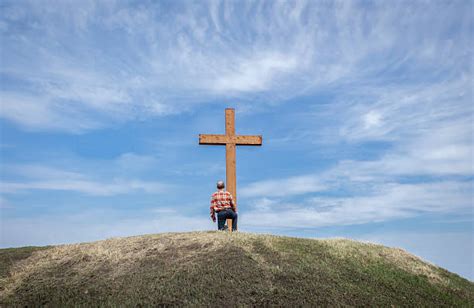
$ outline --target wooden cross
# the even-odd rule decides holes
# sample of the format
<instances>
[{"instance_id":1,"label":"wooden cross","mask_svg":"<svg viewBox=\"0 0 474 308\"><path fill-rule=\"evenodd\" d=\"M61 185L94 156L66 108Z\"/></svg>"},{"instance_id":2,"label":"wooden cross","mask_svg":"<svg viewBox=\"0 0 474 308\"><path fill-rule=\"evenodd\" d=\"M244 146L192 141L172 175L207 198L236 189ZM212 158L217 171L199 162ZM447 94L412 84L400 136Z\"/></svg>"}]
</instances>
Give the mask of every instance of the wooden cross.
<instances>
[{"instance_id":1,"label":"wooden cross","mask_svg":"<svg viewBox=\"0 0 474 308\"><path fill-rule=\"evenodd\" d=\"M199 134L199 144L208 145L226 145L226 186L228 191L232 194L236 206L237 208L236 181L236 145L255 146L262 146L262 135L235 135L235 110L232 108L226 108L225 113L225 135L207 134Z\"/></svg>"}]
</instances>

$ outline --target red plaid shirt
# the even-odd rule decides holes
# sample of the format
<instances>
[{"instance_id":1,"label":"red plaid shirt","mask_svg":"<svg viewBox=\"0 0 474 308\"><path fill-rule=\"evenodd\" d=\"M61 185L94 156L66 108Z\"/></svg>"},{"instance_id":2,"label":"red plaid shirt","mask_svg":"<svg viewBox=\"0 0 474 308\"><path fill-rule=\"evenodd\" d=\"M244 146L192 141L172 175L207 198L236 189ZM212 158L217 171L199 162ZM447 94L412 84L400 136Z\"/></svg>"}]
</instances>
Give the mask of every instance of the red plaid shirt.
<instances>
[{"instance_id":1,"label":"red plaid shirt","mask_svg":"<svg viewBox=\"0 0 474 308\"><path fill-rule=\"evenodd\" d=\"M232 197L231 193L222 189L217 191L212 194L211 200L210 211L210 215L212 220L215 221L215 212L218 212L225 209L229 209L231 208L235 210L235 204Z\"/></svg>"}]
</instances>

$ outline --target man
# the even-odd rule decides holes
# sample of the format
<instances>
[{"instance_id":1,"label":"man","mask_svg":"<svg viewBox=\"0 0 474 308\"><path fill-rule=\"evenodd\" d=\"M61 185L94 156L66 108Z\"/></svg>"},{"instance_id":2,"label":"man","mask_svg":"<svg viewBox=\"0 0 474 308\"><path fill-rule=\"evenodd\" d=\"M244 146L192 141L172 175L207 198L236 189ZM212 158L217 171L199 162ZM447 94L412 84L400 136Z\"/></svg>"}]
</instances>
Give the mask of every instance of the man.
<instances>
[{"instance_id":1,"label":"man","mask_svg":"<svg viewBox=\"0 0 474 308\"><path fill-rule=\"evenodd\" d=\"M225 185L223 181L217 181L217 191L212 194L211 201L210 212L211 218L215 223L216 221L215 213L217 212L218 226L218 230L223 230L226 228L224 226L226 219L232 219L232 230L235 231L237 230L237 215L235 205L231 193L225 190Z\"/></svg>"}]
</instances>

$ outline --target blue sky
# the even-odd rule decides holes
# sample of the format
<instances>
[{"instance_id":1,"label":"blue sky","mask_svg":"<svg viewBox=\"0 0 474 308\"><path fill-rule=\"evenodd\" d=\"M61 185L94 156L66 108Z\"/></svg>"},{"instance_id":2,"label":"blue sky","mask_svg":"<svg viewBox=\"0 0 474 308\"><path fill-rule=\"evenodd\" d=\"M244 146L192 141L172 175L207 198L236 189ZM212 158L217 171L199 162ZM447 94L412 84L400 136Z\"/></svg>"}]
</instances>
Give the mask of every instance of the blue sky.
<instances>
[{"instance_id":1,"label":"blue sky","mask_svg":"<svg viewBox=\"0 0 474 308\"><path fill-rule=\"evenodd\" d=\"M236 108L236 131L240 134L262 134L264 146L237 148L237 185L241 231L309 237L345 237L399 247L473 280L473 204L474 146L472 74L473 3L469 1L226 1L1 1L0 6L1 59L0 76L1 247L69 243L148 233L216 229L208 215L209 198L217 180L225 178L225 147L198 145L198 133L224 133L224 108Z\"/></svg>"}]
</instances>

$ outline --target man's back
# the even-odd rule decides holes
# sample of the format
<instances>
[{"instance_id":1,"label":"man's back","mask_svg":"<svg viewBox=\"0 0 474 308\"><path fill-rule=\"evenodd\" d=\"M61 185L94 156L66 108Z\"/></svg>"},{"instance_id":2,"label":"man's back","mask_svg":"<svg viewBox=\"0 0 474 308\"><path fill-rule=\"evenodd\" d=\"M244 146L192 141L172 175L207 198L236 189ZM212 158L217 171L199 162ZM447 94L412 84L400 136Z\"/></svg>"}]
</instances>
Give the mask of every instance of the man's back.
<instances>
[{"instance_id":1,"label":"man's back","mask_svg":"<svg viewBox=\"0 0 474 308\"><path fill-rule=\"evenodd\" d=\"M213 193L211 199L211 206L215 211L219 211L224 209L233 208L234 208L234 204L232 196L229 192L222 189Z\"/></svg>"}]
</instances>

